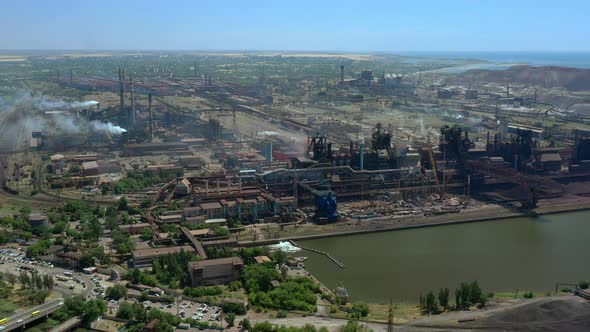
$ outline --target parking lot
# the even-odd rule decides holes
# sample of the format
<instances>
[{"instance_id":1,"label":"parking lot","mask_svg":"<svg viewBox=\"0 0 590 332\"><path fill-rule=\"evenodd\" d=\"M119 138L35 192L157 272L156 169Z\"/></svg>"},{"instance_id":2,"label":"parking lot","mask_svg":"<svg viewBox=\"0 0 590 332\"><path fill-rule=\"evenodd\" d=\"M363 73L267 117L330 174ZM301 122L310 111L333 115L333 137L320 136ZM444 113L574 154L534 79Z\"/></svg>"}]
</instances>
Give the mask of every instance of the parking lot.
<instances>
[{"instance_id":1,"label":"parking lot","mask_svg":"<svg viewBox=\"0 0 590 332\"><path fill-rule=\"evenodd\" d=\"M11 248L0 249L0 272L18 274L22 271L37 271L38 273L51 275L54 279L54 290L61 293L80 294L90 299L102 295L105 289L113 285L111 282L105 281L105 277L97 274L93 275L89 275L58 267L53 266L52 264L31 258L27 258L23 250ZM103 292L95 291L98 289L103 291Z\"/></svg>"},{"instance_id":2,"label":"parking lot","mask_svg":"<svg viewBox=\"0 0 590 332\"><path fill-rule=\"evenodd\" d=\"M176 315L183 318L191 318L203 322L210 322L210 323L221 320L221 315L222 311L220 307L216 306L212 306L202 303L187 301L186 300L178 303L166 303L146 301L141 302L145 308L153 308ZM109 308L112 312L115 316L119 306L119 304L122 300L118 301L111 300L109 303ZM127 301L130 302L139 302L138 300L134 299Z\"/></svg>"}]
</instances>

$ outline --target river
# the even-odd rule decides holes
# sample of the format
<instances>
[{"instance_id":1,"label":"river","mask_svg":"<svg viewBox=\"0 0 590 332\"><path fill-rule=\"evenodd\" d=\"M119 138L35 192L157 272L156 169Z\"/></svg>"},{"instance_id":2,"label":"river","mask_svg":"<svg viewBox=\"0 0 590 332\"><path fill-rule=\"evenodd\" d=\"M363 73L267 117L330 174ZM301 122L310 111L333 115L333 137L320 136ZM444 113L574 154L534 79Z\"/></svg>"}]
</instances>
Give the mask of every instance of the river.
<instances>
[{"instance_id":1,"label":"river","mask_svg":"<svg viewBox=\"0 0 590 332\"><path fill-rule=\"evenodd\" d=\"M541 216L537 218L519 218L396 231L304 241L299 241L302 246L329 252L345 265L345 269L340 268L323 256L308 252L297 253L309 257L306 263L306 269L332 290L340 284L346 287L352 300L386 303L391 297L395 302L402 301L416 302L420 293L447 287L452 291L462 281L478 280L483 291L508 292L529 290L546 292L554 290L556 282L577 282L583 279L590 279L590 211Z\"/></svg>"}]
</instances>

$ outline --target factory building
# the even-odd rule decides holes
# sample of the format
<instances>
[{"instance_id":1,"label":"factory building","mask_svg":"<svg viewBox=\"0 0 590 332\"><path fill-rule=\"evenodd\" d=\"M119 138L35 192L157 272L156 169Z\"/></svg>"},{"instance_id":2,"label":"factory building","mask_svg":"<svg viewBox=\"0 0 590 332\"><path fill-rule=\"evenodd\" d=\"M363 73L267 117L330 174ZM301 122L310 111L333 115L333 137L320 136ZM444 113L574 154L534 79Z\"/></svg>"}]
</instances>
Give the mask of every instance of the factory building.
<instances>
[{"instance_id":1,"label":"factory building","mask_svg":"<svg viewBox=\"0 0 590 332\"><path fill-rule=\"evenodd\" d=\"M149 228L152 226L148 223L138 223L134 224L119 225L120 230L124 231L130 234L131 235L137 235L141 234L144 230Z\"/></svg>"},{"instance_id":2,"label":"factory building","mask_svg":"<svg viewBox=\"0 0 590 332\"><path fill-rule=\"evenodd\" d=\"M169 254L173 254L183 252L195 253L195 249L190 246L178 246L174 247L154 248L145 249L141 249L133 251L132 256L132 264L134 268L149 267L152 265L154 258L165 256Z\"/></svg>"},{"instance_id":3,"label":"factory building","mask_svg":"<svg viewBox=\"0 0 590 332\"><path fill-rule=\"evenodd\" d=\"M241 279L240 278L240 272L244 265L244 264L240 257L228 257L226 258L205 260L201 261L190 262L188 266L192 287L201 286L206 286L224 284Z\"/></svg>"}]
</instances>

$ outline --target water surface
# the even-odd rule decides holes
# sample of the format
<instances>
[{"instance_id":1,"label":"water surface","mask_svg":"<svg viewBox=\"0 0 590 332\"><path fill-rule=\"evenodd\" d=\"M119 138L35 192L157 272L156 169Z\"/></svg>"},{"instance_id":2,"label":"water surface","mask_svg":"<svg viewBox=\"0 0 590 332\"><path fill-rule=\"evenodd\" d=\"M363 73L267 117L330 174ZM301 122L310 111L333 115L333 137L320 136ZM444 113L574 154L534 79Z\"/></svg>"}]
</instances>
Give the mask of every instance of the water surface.
<instances>
[{"instance_id":1,"label":"water surface","mask_svg":"<svg viewBox=\"0 0 590 332\"><path fill-rule=\"evenodd\" d=\"M307 269L330 288L343 284L353 299L378 302L386 302L391 298L395 300L416 301L420 292L447 287L452 290L462 281L478 280L485 291L505 291L526 290L547 292L554 290L556 282L576 282L582 279L590 279L590 211L545 216L537 218L521 218L360 235L304 241L300 245L329 252L347 266L342 270L323 256L307 252L300 253L309 257L306 263Z\"/></svg>"}]
</instances>

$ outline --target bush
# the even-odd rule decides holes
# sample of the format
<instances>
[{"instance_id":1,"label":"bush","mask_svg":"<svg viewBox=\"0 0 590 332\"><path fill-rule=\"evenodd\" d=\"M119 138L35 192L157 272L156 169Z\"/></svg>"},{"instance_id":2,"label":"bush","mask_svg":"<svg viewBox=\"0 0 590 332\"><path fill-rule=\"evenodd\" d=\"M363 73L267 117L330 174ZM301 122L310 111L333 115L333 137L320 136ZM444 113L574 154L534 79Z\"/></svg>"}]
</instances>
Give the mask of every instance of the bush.
<instances>
[{"instance_id":1,"label":"bush","mask_svg":"<svg viewBox=\"0 0 590 332\"><path fill-rule=\"evenodd\" d=\"M590 282L586 280L582 280L584 281L580 281L578 285L581 289L588 289L590 285Z\"/></svg>"},{"instance_id":2,"label":"bush","mask_svg":"<svg viewBox=\"0 0 590 332\"><path fill-rule=\"evenodd\" d=\"M352 309L351 315L356 318L359 319L362 317L364 317L368 316L369 312L369 308L367 304L365 303L359 303L361 302L353 304ZM434 300L434 296L432 293L428 293L433 296L432 297Z\"/></svg>"},{"instance_id":3,"label":"bush","mask_svg":"<svg viewBox=\"0 0 590 332\"><path fill-rule=\"evenodd\" d=\"M525 292L523 295L524 298L530 299L534 297L534 296L533 292L529 291L530 292Z\"/></svg>"},{"instance_id":4,"label":"bush","mask_svg":"<svg viewBox=\"0 0 590 332\"><path fill-rule=\"evenodd\" d=\"M280 310L279 310L276 315L276 318L286 318L286 313L284 311Z\"/></svg>"},{"instance_id":5,"label":"bush","mask_svg":"<svg viewBox=\"0 0 590 332\"><path fill-rule=\"evenodd\" d=\"M183 294L190 297L194 297L213 296L221 295L223 291L220 286L214 286L212 287L206 287L186 288L184 289Z\"/></svg>"},{"instance_id":6,"label":"bush","mask_svg":"<svg viewBox=\"0 0 590 332\"><path fill-rule=\"evenodd\" d=\"M573 291L569 288L563 288L559 290L562 292L566 293L570 293Z\"/></svg>"}]
</instances>

